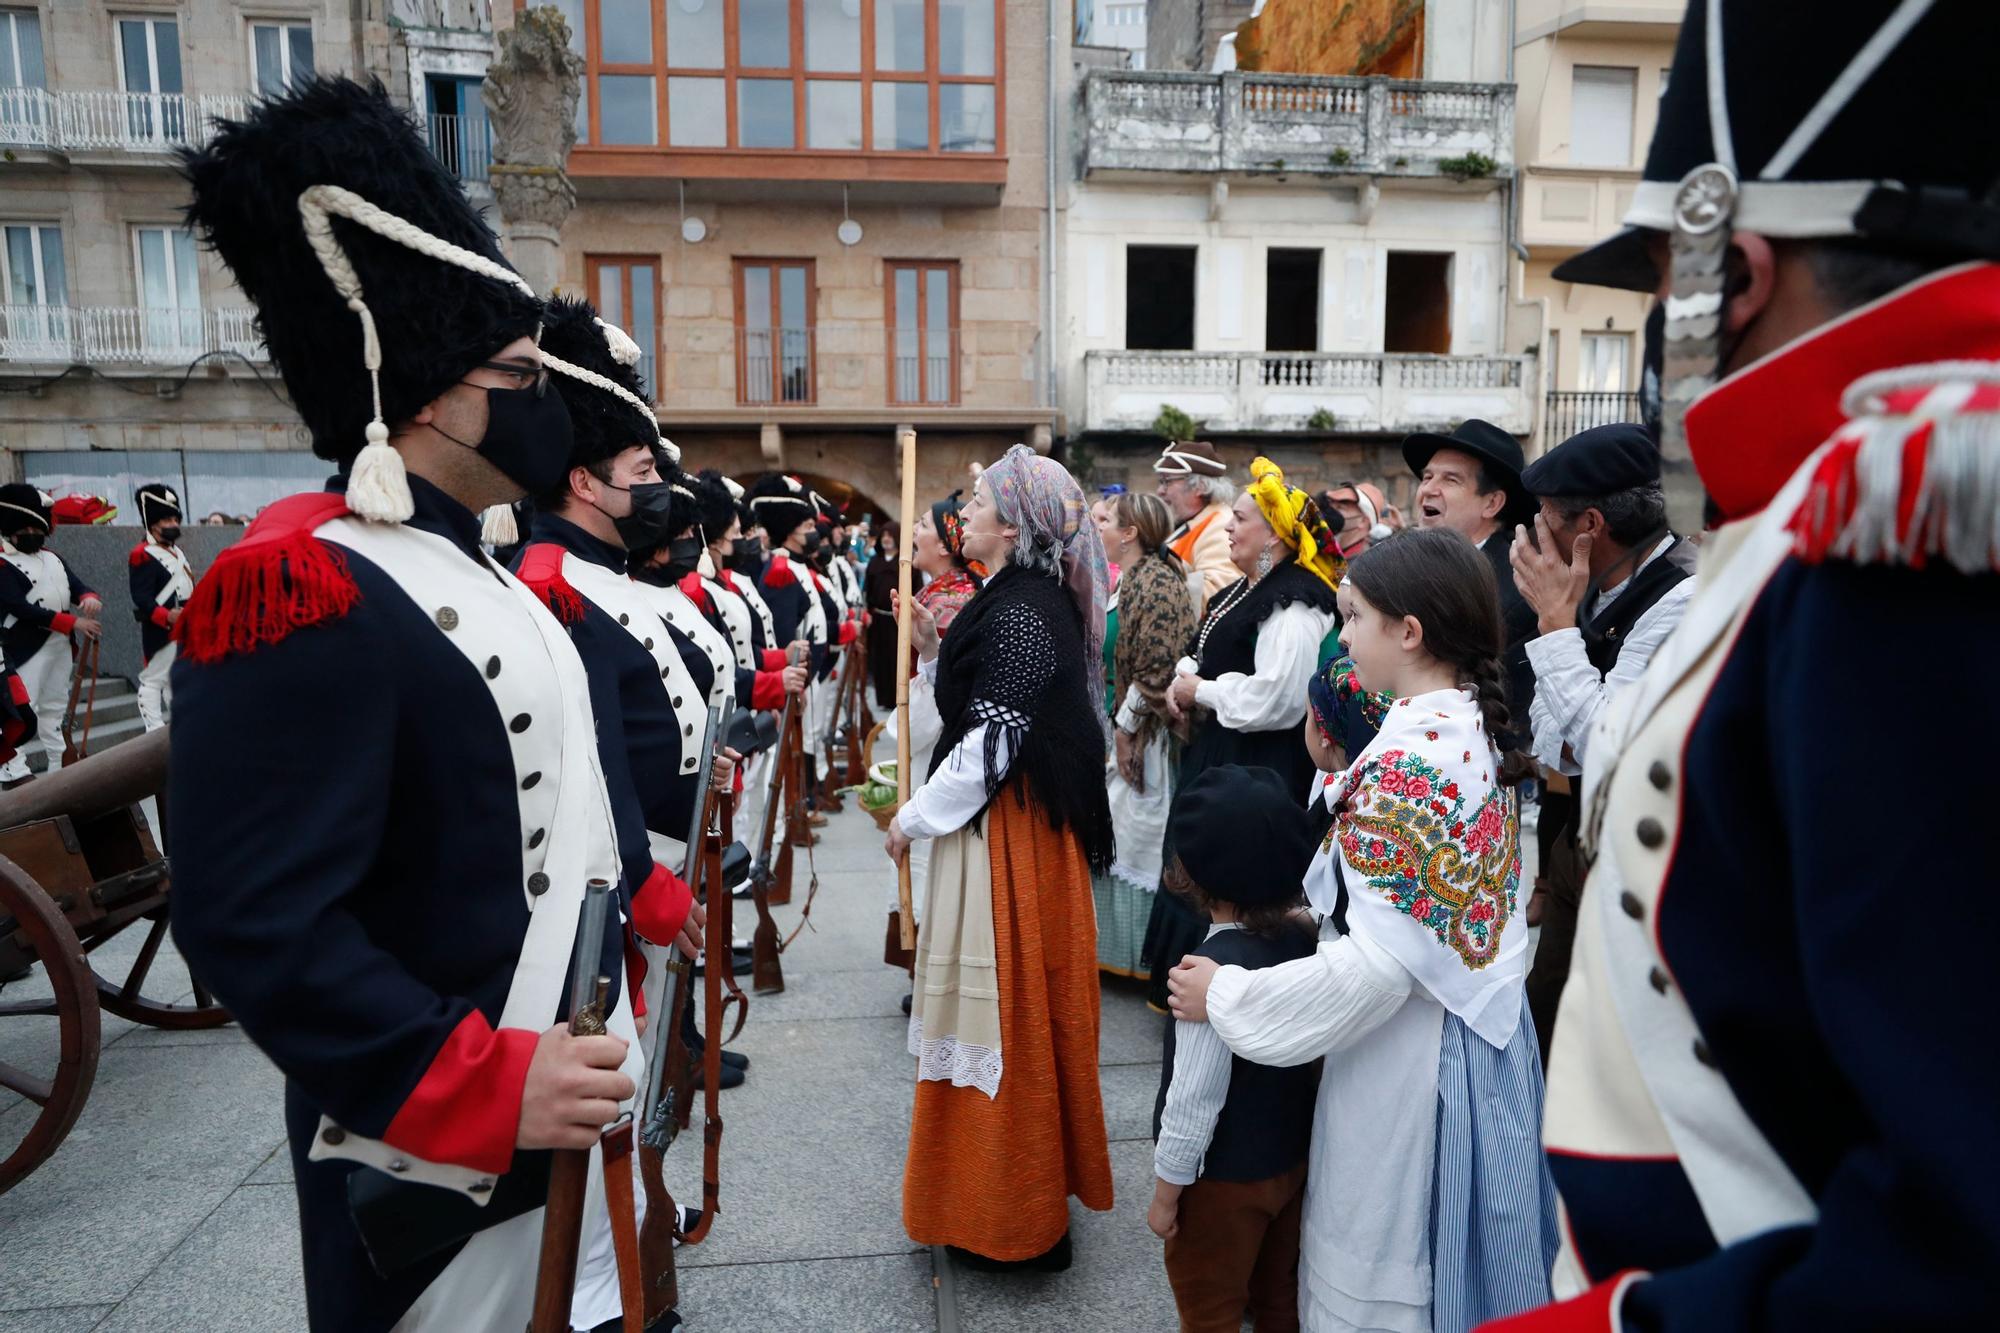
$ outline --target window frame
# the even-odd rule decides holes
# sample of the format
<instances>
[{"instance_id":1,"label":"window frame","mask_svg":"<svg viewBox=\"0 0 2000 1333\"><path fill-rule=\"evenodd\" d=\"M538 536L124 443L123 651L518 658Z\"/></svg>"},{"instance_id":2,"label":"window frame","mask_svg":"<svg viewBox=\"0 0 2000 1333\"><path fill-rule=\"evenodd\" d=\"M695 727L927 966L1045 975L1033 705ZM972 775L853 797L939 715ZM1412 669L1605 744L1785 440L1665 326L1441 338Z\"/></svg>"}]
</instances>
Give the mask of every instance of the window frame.
<instances>
[{"instance_id":1,"label":"window frame","mask_svg":"<svg viewBox=\"0 0 2000 1333\"><path fill-rule=\"evenodd\" d=\"M283 75L279 86L289 87L293 78L291 45L285 34L289 28L305 28L312 44L314 70L318 68L319 43L312 15L281 15L252 13L244 15L244 38L248 61L248 89L252 95L261 95L255 34L258 27L268 26L278 29L280 37L279 49Z\"/></svg>"},{"instance_id":2,"label":"window frame","mask_svg":"<svg viewBox=\"0 0 2000 1333\"><path fill-rule=\"evenodd\" d=\"M659 254L631 253L589 253L585 255L586 289L593 305L601 311L606 307L599 298L601 291L599 280L602 269L607 266L622 267L619 319L610 321L631 337L632 287L632 269L634 265L649 265L653 273L653 320L651 357L653 373L646 377L648 391L655 406L664 402L661 370L663 363L662 352L664 285L663 257Z\"/></svg>"},{"instance_id":3,"label":"window frame","mask_svg":"<svg viewBox=\"0 0 2000 1333\"><path fill-rule=\"evenodd\" d=\"M136 220L128 223L133 266L134 302L142 346L154 355L169 361L209 351L199 247L183 224ZM171 306L154 307L147 304L142 237L147 232L159 232L163 240L163 258L175 301ZM176 236L188 237L194 284L191 303L181 288L176 251ZM168 331L165 337L159 336L158 331L163 325Z\"/></svg>"},{"instance_id":4,"label":"window frame","mask_svg":"<svg viewBox=\"0 0 2000 1333\"><path fill-rule=\"evenodd\" d=\"M1585 392L1611 394L1624 394L1632 391L1633 352L1635 340L1631 332L1618 330L1584 330L1579 333L1578 361L1578 389ZM1595 382L1602 367L1601 358L1593 353L1595 348L1608 344L1616 347L1617 386L1608 388Z\"/></svg>"},{"instance_id":5,"label":"window frame","mask_svg":"<svg viewBox=\"0 0 2000 1333\"><path fill-rule=\"evenodd\" d=\"M738 406L762 408L808 407L817 405L817 298L816 261L809 256L732 256L733 331L735 336L736 394ZM805 269L806 355L805 397L793 399L784 397L782 341L771 358L770 398L752 399L745 396L748 385L747 326L745 319L745 269L766 267L772 271L770 321L768 328L781 336L784 326L781 321L782 295L777 271L791 266Z\"/></svg>"},{"instance_id":6,"label":"window frame","mask_svg":"<svg viewBox=\"0 0 2000 1333\"><path fill-rule=\"evenodd\" d=\"M40 7L29 5L0 5L0 19L4 19L10 28L9 39L13 67L0 73L15 82L0 82L0 88L31 88L47 91L48 81L48 56L45 33L40 29ZM21 70L20 44L18 30L22 17L31 20L35 25L42 62L41 79L35 83L26 82Z\"/></svg>"},{"instance_id":7,"label":"window frame","mask_svg":"<svg viewBox=\"0 0 2000 1333\"><path fill-rule=\"evenodd\" d=\"M1639 65L1571 64L1568 164L1581 168L1609 171L1631 170L1635 167L1638 150L1636 139L1639 115ZM1580 84L1592 81L1587 75L1619 74L1627 77L1619 82L1627 84L1624 111L1627 131L1622 156L1617 162L1579 160L1577 145L1577 91ZM1609 86L1611 79L1598 79L1599 86Z\"/></svg>"},{"instance_id":8,"label":"window frame","mask_svg":"<svg viewBox=\"0 0 2000 1333\"><path fill-rule=\"evenodd\" d=\"M875 0L859 0L859 69L852 71L809 70L806 66L804 0L787 0L792 65L786 67L740 65L739 0L723 0L723 64L701 69L668 62L665 6L675 0L650 0L652 57L648 64L600 60L599 0L580 0L585 30L581 39L588 112L578 150L611 154L697 154L744 160L783 154L801 154L838 159L892 158L992 163L1006 156L1006 0L993 0L994 37L992 73L977 76L940 73L939 0L924 0L925 68L920 71L886 71L875 68ZM718 78L724 83L725 143L719 146L674 145L667 90L669 78ZM652 77L656 142L644 145L603 143L598 79L603 75ZM741 147L738 83L743 79L784 79L792 85L792 147ZM988 86L994 95L994 147L989 151L947 151L940 146L940 88L953 84ZM874 144L874 86L884 83L922 84L927 87L928 145L925 149L875 149ZM807 84L822 82L854 82L860 87L860 149L808 148ZM528 2L516 0L517 13Z\"/></svg>"},{"instance_id":9,"label":"window frame","mask_svg":"<svg viewBox=\"0 0 2000 1333\"><path fill-rule=\"evenodd\" d=\"M931 407L953 407L961 405L960 309L961 285L960 260L954 259L884 259L883 264L886 399L890 406ZM902 271L915 271L918 275L916 338L918 342L917 397L910 399L899 398L896 360L897 317L895 275ZM930 331L926 318L925 270L944 272L948 286L947 304L949 323L947 330L949 386L945 398L929 398L928 365L930 359L925 344Z\"/></svg>"}]
</instances>

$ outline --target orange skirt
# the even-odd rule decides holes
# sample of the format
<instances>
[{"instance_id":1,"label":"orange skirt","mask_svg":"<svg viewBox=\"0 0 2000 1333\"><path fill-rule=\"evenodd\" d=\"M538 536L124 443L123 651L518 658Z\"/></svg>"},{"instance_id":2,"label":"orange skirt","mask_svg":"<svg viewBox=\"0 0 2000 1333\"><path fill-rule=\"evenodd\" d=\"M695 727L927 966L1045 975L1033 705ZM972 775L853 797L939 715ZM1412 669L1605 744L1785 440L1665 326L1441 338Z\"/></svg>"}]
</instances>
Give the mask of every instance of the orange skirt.
<instances>
[{"instance_id":1,"label":"orange skirt","mask_svg":"<svg viewBox=\"0 0 2000 1333\"><path fill-rule=\"evenodd\" d=\"M1003 1069L998 1097L936 1080L918 1082L902 1202L906 1232L918 1243L953 1245L1003 1262L1031 1258L1055 1246L1069 1226L1067 1198L1073 1194L1094 1211L1112 1208L1113 1189L1099 1077L1099 1009L1094 908L1089 867L1075 834L1051 829L1038 803L1021 804L1019 783L1009 783L993 800L985 816L992 877Z\"/></svg>"}]
</instances>

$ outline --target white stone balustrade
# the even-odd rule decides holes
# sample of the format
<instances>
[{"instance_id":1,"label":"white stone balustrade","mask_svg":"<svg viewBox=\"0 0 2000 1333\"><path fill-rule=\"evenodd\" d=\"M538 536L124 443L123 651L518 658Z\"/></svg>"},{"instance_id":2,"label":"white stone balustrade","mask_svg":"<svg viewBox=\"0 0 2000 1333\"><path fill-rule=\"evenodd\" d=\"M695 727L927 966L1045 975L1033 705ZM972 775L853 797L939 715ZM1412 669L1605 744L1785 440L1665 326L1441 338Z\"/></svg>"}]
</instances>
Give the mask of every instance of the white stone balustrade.
<instances>
[{"instance_id":1,"label":"white stone balustrade","mask_svg":"<svg viewBox=\"0 0 2000 1333\"><path fill-rule=\"evenodd\" d=\"M248 308L160 308L0 304L0 363L42 366L92 365L177 367L213 351L231 353L259 363L269 359L254 325L255 311Z\"/></svg>"}]
</instances>

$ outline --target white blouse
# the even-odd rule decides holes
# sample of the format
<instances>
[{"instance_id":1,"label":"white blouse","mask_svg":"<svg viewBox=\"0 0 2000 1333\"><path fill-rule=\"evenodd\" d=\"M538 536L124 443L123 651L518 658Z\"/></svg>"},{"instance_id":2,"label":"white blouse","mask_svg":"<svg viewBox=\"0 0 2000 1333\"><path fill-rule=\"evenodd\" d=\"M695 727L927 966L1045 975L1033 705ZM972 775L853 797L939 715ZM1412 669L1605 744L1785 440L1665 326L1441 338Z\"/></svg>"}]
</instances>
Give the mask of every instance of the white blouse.
<instances>
[{"instance_id":1,"label":"white blouse","mask_svg":"<svg viewBox=\"0 0 2000 1333\"><path fill-rule=\"evenodd\" d=\"M988 724L980 721L972 726L894 819L906 838L939 838L970 823L989 801L985 777L984 754ZM1003 732L998 741L997 756L1002 777L1012 764L1014 736ZM919 663L922 679L935 691L937 658Z\"/></svg>"},{"instance_id":2,"label":"white blouse","mask_svg":"<svg viewBox=\"0 0 2000 1333\"><path fill-rule=\"evenodd\" d=\"M1319 647L1334 623L1333 613L1295 602L1272 612L1258 628L1254 653L1254 674L1231 672L1201 682L1196 689L1196 701L1214 712L1217 723L1230 731L1274 731L1302 724L1307 706L1306 684L1319 663Z\"/></svg>"}]
</instances>

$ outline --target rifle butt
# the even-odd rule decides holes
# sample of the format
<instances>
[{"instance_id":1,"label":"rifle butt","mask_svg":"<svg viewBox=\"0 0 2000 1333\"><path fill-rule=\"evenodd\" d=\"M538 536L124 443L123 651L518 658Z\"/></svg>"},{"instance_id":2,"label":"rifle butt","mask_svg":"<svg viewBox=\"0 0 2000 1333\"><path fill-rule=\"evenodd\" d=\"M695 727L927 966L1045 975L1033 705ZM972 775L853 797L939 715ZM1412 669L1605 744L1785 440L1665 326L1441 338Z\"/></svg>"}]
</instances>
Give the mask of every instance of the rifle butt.
<instances>
[{"instance_id":1,"label":"rifle butt","mask_svg":"<svg viewBox=\"0 0 2000 1333\"><path fill-rule=\"evenodd\" d=\"M664 1181L662 1154L642 1143L640 1147L641 1173L647 1201L646 1215L640 1231L641 1270L644 1283L644 1323L651 1328L666 1312L678 1308L679 1298L674 1250L674 1234L678 1221L678 1208Z\"/></svg>"},{"instance_id":2,"label":"rifle butt","mask_svg":"<svg viewBox=\"0 0 2000 1333\"><path fill-rule=\"evenodd\" d=\"M786 989L783 977L777 924L766 912L760 912L760 920L752 939L753 967L752 972L754 992L758 994L782 993Z\"/></svg>"},{"instance_id":3,"label":"rifle butt","mask_svg":"<svg viewBox=\"0 0 2000 1333\"><path fill-rule=\"evenodd\" d=\"M590 1161L589 1150L556 1150L551 1164L548 1197L541 1240L538 1276L529 1333L568 1333Z\"/></svg>"}]
</instances>

